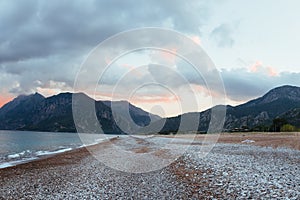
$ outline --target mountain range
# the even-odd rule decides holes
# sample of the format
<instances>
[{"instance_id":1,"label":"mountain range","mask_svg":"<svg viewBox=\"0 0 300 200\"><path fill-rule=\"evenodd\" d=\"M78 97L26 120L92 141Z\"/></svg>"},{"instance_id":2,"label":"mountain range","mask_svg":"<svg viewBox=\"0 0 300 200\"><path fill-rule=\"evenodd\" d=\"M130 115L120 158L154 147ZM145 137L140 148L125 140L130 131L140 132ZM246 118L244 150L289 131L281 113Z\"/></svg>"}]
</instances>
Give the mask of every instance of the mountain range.
<instances>
[{"instance_id":1,"label":"mountain range","mask_svg":"<svg viewBox=\"0 0 300 200\"><path fill-rule=\"evenodd\" d=\"M153 120L159 120L160 117L147 112L133 105L126 101L108 102L110 101L96 101L93 99L82 93L63 93L46 98L40 94L36 93L27 96L23 95L19 96L10 102L4 105L0 110L0 130L23 130L38 131L61 132L77 132L76 127L74 123L72 111L72 100L75 95L85 100L85 103L94 103L96 116L104 132L108 134L112 133L116 133L120 134L124 133L115 122L111 107L113 104L118 116L125 120L123 116L125 112L124 108L129 108L129 113L132 120L139 126L146 126Z\"/></svg>"},{"instance_id":2,"label":"mountain range","mask_svg":"<svg viewBox=\"0 0 300 200\"><path fill-rule=\"evenodd\" d=\"M298 128L300 127L300 87L286 85L284 86L278 87L271 90L261 97L258 98L237 106L223 105L217 106L220 107L224 106L226 110L226 116L223 131L232 131L236 130L240 131L247 130L263 131L267 131L272 124L274 119L278 118L282 118L286 120L286 122ZM180 123L181 118L197 114L199 113L185 113L187 114L180 115L176 117L168 118L161 132L165 133L170 132L177 131ZM211 109L213 108L200 112L199 118L199 122L198 131L202 132L206 132L208 129L210 121Z\"/></svg>"},{"instance_id":3,"label":"mountain range","mask_svg":"<svg viewBox=\"0 0 300 200\"><path fill-rule=\"evenodd\" d=\"M212 108L199 113L186 113L175 117L163 118L145 111L133 105L126 101L97 101L82 93L63 93L46 98L40 94L37 93L29 95L21 95L3 106L0 110L0 130L23 130L38 131L61 132L77 132L72 113L72 97L76 95L87 100L87 102L95 103L95 113L104 133L111 134L109 133L123 134L130 132L139 133L136 127L127 127L125 133L114 120L116 117L128 126L131 124L126 116L129 108L129 113L132 121L139 127L147 127L150 123L155 126L155 124L159 125L163 124L162 128L159 132L164 133L177 131L182 117L188 119L194 116L199 116L199 125L197 131L206 132L209 126ZM275 118L283 118L290 124L296 127L300 128L300 87L290 86L282 86L273 89L261 97L237 106L223 105L217 106L226 109L226 116L223 130L227 131L244 128L242 129L260 130L264 127L269 127ZM154 129L145 129L141 128L141 132L150 132Z\"/></svg>"}]
</instances>

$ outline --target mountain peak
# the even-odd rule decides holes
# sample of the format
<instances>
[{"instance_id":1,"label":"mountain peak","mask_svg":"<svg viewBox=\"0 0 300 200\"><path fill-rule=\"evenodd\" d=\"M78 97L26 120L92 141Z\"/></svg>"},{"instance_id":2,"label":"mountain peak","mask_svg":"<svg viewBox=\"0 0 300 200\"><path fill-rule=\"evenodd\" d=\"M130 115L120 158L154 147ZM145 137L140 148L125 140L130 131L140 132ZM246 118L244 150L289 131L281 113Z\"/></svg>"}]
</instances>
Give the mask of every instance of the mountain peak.
<instances>
[{"instance_id":1,"label":"mountain peak","mask_svg":"<svg viewBox=\"0 0 300 200\"><path fill-rule=\"evenodd\" d=\"M22 94L18 96L14 99L13 100L13 101L18 100L16 101L23 100L31 98L39 98L44 99L45 97L39 93L37 92L35 92L35 93L27 95L23 94Z\"/></svg>"},{"instance_id":2,"label":"mountain peak","mask_svg":"<svg viewBox=\"0 0 300 200\"><path fill-rule=\"evenodd\" d=\"M90 105L94 104L96 117L105 133L124 133L124 131L120 129L114 118L114 114L118 115L116 119L121 119L126 125L126 132L131 132L148 125L151 121L161 119L159 117L132 105L126 101L120 101L112 103L117 107L116 110L119 111L113 114L111 107L104 104L111 105L111 102L94 101L94 99L83 93L75 93L66 92L45 98L38 93L27 95L21 95L5 105L0 110L0 129L11 130L25 130L48 131L61 131L74 132L76 129L72 113L72 105L79 103L80 106ZM90 125L83 124L79 131L89 132L94 132L94 129L88 129ZM91 116L89 111L81 116L85 119L89 117L94 117L93 112ZM135 122L133 124L127 116L128 110L129 109L131 119ZM127 130L127 124L131 125Z\"/></svg>"},{"instance_id":3,"label":"mountain peak","mask_svg":"<svg viewBox=\"0 0 300 200\"><path fill-rule=\"evenodd\" d=\"M271 90L261 97L258 98L250 101L244 104L238 106L236 107L245 106L250 107L261 104L267 104L275 101L281 99L287 99L293 101L300 101L300 87L288 85L282 85L284 86L277 87Z\"/></svg>"},{"instance_id":4,"label":"mountain peak","mask_svg":"<svg viewBox=\"0 0 300 200\"><path fill-rule=\"evenodd\" d=\"M267 94L271 92L284 92L292 90L300 90L300 87L289 85L285 85L281 86L271 89Z\"/></svg>"},{"instance_id":5,"label":"mountain peak","mask_svg":"<svg viewBox=\"0 0 300 200\"><path fill-rule=\"evenodd\" d=\"M33 104L36 104L44 100L46 98L40 94L36 92L36 93L28 95L20 95L15 98L11 101L4 105L0 110L0 117L5 115L9 111L14 109L21 105L22 106L28 108Z\"/></svg>"},{"instance_id":6,"label":"mountain peak","mask_svg":"<svg viewBox=\"0 0 300 200\"><path fill-rule=\"evenodd\" d=\"M278 99L284 98L289 99L295 101L299 101L300 99L300 87L293 86L287 85L283 85L285 86L282 86L275 88L271 90L266 94L262 97L263 103L268 103Z\"/></svg>"},{"instance_id":7,"label":"mountain peak","mask_svg":"<svg viewBox=\"0 0 300 200\"><path fill-rule=\"evenodd\" d=\"M44 96L36 92L36 93L28 95L22 94L13 99L12 101L7 104L11 104L10 103L16 104L21 103L19 102L31 99L34 99L41 100L45 98Z\"/></svg>"},{"instance_id":8,"label":"mountain peak","mask_svg":"<svg viewBox=\"0 0 300 200\"><path fill-rule=\"evenodd\" d=\"M41 94L37 92L36 92L33 94L28 96L31 96L35 98L40 98L44 99L45 97Z\"/></svg>"}]
</instances>

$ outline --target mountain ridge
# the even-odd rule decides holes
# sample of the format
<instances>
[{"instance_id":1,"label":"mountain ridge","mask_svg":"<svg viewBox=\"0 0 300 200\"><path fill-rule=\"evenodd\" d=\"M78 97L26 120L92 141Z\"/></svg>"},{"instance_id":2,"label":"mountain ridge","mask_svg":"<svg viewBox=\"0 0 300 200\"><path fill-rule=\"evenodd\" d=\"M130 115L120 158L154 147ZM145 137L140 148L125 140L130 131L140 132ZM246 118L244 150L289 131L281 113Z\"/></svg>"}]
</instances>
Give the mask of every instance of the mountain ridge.
<instances>
[{"instance_id":1,"label":"mountain ridge","mask_svg":"<svg viewBox=\"0 0 300 200\"><path fill-rule=\"evenodd\" d=\"M275 118L283 117L287 118L289 123L296 127L300 128L300 114L299 115L295 114L299 119L292 119L290 116L291 110L296 109L300 109L300 87L287 85L282 86L278 87L272 89L262 96L258 98L254 99L242 104L236 106L226 105L216 105L226 107L226 116L223 131L240 130L244 129L248 129L262 131L264 126L271 126ZM195 112L192 113L186 113L173 117L167 118L165 126L161 130L162 133L175 132L178 130L180 122L182 116L191 115L195 114ZM199 125L197 131L203 132L207 132L209 127L210 119L211 112L212 108L210 108L201 112L197 112L199 115Z\"/></svg>"},{"instance_id":2,"label":"mountain ridge","mask_svg":"<svg viewBox=\"0 0 300 200\"><path fill-rule=\"evenodd\" d=\"M47 98L37 93L25 96L21 95L3 106L0 110L0 129L11 130L57 131L76 132L76 128L73 120L72 109L72 99L73 95L77 95L84 99L95 103L96 113L97 117L105 133L124 133L116 123L114 117L127 126L125 132L151 132L151 127L147 129L142 128L150 124L150 122L154 122L154 126L166 122L160 132L164 133L177 131L182 117L193 120L195 115L199 115L199 123L197 131L206 132L209 126L212 108L199 112L184 113L175 117L163 118L145 111L138 107L126 101L97 101L82 93L71 93L65 92ZM283 85L272 89L262 96L237 106L225 105L217 105L217 107L226 109L226 116L224 124L224 130L231 130L244 127L254 130L263 126L270 126L275 118L285 118L292 126L300 127L300 87L287 85ZM131 120L138 126L134 127L127 125L131 123L128 119L128 113Z\"/></svg>"},{"instance_id":3,"label":"mountain ridge","mask_svg":"<svg viewBox=\"0 0 300 200\"><path fill-rule=\"evenodd\" d=\"M115 133L124 134L124 130L123 132L114 121L112 111L110 105L104 105L108 102L97 101L91 98L87 95L83 93L72 93L67 92L61 93L46 98L37 93L29 95L21 95L17 97L10 102L4 105L0 110L0 129L5 130L26 130L39 131L62 132L76 132L76 128L73 117L72 106L73 95L77 95L79 98L84 99L85 102L90 102L95 104L96 116L100 123L105 134L106 133ZM129 110L131 115L140 126L144 126L150 123L151 117L157 120L161 118L157 116L149 113L127 102L131 109L136 109L134 110ZM116 114L120 116L122 114L118 113Z\"/></svg>"}]
</instances>

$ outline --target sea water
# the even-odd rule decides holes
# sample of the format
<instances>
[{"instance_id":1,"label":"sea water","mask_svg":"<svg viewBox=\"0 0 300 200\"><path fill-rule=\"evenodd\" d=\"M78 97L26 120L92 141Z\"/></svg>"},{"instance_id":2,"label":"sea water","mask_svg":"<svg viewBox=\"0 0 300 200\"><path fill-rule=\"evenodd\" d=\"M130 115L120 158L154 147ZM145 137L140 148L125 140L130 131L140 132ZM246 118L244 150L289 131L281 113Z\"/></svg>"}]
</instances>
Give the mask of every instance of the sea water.
<instances>
[{"instance_id":1,"label":"sea water","mask_svg":"<svg viewBox=\"0 0 300 200\"><path fill-rule=\"evenodd\" d=\"M18 131L0 131L0 169L3 168L38 159L43 156L48 155L55 154L71 150L77 148L94 144L99 143L104 140L114 137L116 137L112 135L94 134L86 134L68 133L46 132L19 131Z\"/></svg>"}]
</instances>

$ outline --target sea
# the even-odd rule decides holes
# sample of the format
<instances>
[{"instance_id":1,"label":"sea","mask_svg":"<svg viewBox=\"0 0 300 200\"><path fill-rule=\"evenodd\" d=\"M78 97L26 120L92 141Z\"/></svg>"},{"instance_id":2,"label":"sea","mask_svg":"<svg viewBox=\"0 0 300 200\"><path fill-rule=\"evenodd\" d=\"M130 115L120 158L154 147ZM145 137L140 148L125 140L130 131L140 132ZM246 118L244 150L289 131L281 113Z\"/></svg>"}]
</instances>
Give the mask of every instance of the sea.
<instances>
[{"instance_id":1,"label":"sea","mask_svg":"<svg viewBox=\"0 0 300 200\"><path fill-rule=\"evenodd\" d=\"M21 131L0 131L0 169L39 159L44 156L47 156L68 151L78 148L100 143L106 140L117 136L112 135L96 134L85 134L53 132L43 132Z\"/></svg>"}]
</instances>

